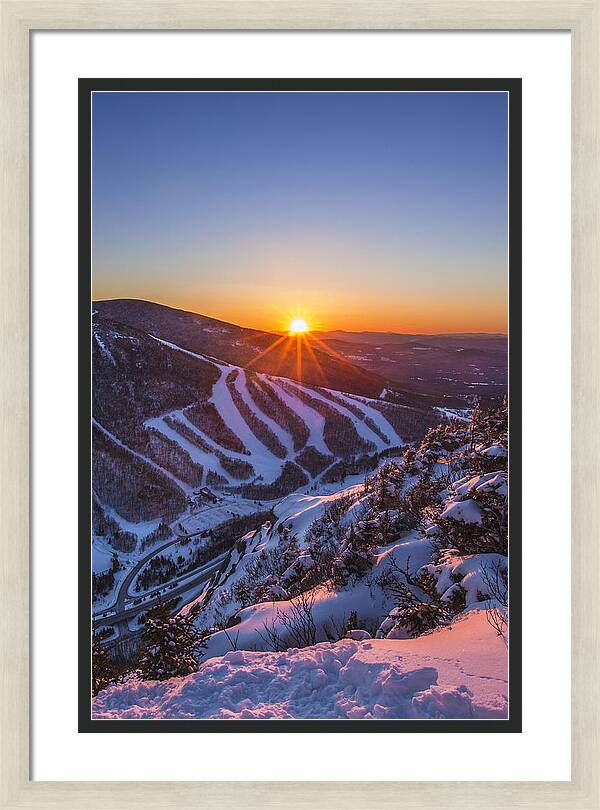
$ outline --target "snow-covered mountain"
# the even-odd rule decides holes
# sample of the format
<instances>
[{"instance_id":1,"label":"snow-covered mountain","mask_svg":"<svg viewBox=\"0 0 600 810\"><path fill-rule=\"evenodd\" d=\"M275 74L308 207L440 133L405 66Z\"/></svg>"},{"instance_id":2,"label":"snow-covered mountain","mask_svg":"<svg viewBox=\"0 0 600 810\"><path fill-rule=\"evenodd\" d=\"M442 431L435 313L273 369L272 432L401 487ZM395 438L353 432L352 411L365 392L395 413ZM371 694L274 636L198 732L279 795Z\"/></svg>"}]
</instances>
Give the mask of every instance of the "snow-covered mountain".
<instances>
[{"instance_id":1,"label":"snow-covered mountain","mask_svg":"<svg viewBox=\"0 0 600 810\"><path fill-rule=\"evenodd\" d=\"M277 337L143 302L118 301L95 304L92 327L93 391L93 480L94 716L100 718L476 718L507 717L508 553L508 442L506 402L468 407L426 406L342 358L326 354L318 378L291 373L295 363L262 366L252 361Z\"/></svg>"},{"instance_id":2,"label":"snow-covered mountain","mask_svg":"<svg viewBox=\"0 0 600 810\"><path fill-rule=\"evenodd\" d=\"M353 719L506 718L508 713L507 652L508 493L506 407L485 414L476 409L469 424L454 419L432 428L422 440L406 447L402 457L384 463L368 478L327 495L294 493L280 499L263 525L244 534L230 549L197 598L187 602L176 620L206 634L198 672L168 679L169 665L151 678L136 675L100 692L94 703L94 716L101 718L340 718Z\"/></svg>"},{"instance_id":3,"label":"snow-covered mountain","mask_svg":"<svg viewBox=\"0 0 600 810\"><path fill-rule=\"evenodd\" d=\"M230 364L245 367L252 363L253 370L295 379L298 372L295 352L296 338L287 338L274 345L280 335L247 328L201 315L146 301L126 299L93 302L93 308L99 317L109 319L131 329L152 335L196 354L211 356ZM335 357L315 343L310 350L303 353L302 364L302 380L310 385L320 385L376 398L387 379L339 356Z\"/></svg>"},{"instance_id":4,"label":"snow-covered mountain","mask_svg":"<svg viewBox=\"0 0 600 810\"><path fill-rule=\"evenodd\" d=\"M382 392L379 381L351 365L326 355L319 386L307 383L306 361L301 382L282 373L266 374L252 365L243 367L213 353L220 350L226 357L246 358L259 338L247 330L145 302L109 301L94 305L92 348L93 370L93 487L98 504L132 523L167 518L169 522L186 509L201 487L233 493L257 501L271 501L298 489L343 480L348 474L368 472L376 467L378 458L423 435L441 417L434 409L409 407L356 393L365 387ZM343 391L332 387L329 378L345 383ZM106 314L136 322L136 327L110 318Z\"/></svg>"}]
</instances>

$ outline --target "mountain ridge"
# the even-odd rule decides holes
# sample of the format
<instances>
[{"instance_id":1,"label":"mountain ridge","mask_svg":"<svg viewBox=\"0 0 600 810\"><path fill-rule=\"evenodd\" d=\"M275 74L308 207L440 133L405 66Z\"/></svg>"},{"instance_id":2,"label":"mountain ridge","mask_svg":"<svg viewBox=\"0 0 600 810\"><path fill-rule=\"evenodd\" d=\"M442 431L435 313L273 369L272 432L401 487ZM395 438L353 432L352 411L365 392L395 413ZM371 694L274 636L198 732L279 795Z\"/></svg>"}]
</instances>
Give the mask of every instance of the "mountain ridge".
<instances>
[{"instance_id":1,"label":"mountain ridge","mask_svg":"<svg viewBox=\"0 0 600 810\"><path fill-rule=\"evenodd\" d=\"M258 501L273 500L299 488L313 486L319 481L340 481L347 475L373 469L379 457L420 435L440 418L433 410L392 403L329 385L325 387L280 374L269 374L222 359L218 344L223 332L211 332L193 340L208 321L210 330L228 328L197 317L188 346L202 344L211 354L189 349L175 343L177 326L168 333L169 341L155 335L156 330L166 335L166 325L154 321L141 328L140 312L124 311L138 326L125 325L119 313L95 304L92 326L94 492L100 507L116 510L126 521L137 522L169 517L168 523L193 499L199 488L208 487ZM183 330L189 330L190 315L183 311ZM343 381L349 380L346 364L336 364L345 374ZM225 346L231 348L232 333L227 330ZM142 315L150 310L142 306Z\"/></svg>"},{"instance_id":2,"label":"mountain ridge","mask_svg":"<svg viewBox=\"0 0 600 810\"><path fill-rule=\"evenodd\" d=\"M93 302L94 315L98 315L170 342L190 351L214 357L244 368L251 366L253 370L299 380L295 338L278 338L276 334L242 327L193 312L138 299L112 299ZM320 385L372 397L378 396L387 384L386 378L321 349L308 338L310 348L303 346L301 361L301 380L310 384Z\"/></svg>"}]
</instances>

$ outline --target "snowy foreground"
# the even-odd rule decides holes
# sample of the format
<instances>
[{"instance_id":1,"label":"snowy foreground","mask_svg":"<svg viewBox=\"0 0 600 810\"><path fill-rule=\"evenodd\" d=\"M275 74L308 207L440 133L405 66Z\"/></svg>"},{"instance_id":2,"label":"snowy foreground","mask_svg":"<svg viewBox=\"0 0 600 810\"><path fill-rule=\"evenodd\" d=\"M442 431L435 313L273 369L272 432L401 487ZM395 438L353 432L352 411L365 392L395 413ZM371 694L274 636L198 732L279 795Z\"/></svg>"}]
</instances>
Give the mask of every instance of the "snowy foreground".
<instances>
[{"instance_id":1,"label":"snowy foreground","mask_svg":"<svg viewBox=\"0 0 600 810\"><path fill-rule=\"evenodd\" d=\"M290 718L389 719L398 718L423 719L506 718L508 713L507 694L507 653L505 642L488 624L484 610L474 610L466 614L451 625L414 639L344 639L336 643L320 643L313 646L276 653L237 650L208 660L192 675L160 682L132 680L106 689L94 699L94 717L98 719L283 719ZM353 633L360 638L360 630Z\"/></svg>"}]
</instances>

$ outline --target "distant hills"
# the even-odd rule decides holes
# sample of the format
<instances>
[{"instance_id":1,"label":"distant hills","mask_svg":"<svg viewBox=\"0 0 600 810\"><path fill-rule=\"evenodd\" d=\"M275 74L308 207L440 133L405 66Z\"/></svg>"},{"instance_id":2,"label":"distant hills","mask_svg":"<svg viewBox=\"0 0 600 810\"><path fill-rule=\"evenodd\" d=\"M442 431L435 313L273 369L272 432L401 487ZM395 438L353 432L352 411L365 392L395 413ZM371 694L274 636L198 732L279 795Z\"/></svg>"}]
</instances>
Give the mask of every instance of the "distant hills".
<instances>
[{"instance_id":1,"label":"distant hills","mask_svg":"<svg viewBox=\"0 0 600 810\"><path fill-rule=\"evenodd\" d=\"M469 333L455 334L405 334L366 332L350 332L337 330L318 334L323 346L338 356L342 356L369 372L385 378L390 386L403 392L405 397L409 392L418 397L422 403L460 407L461 403L476 396L494 403L507 392L508 376L508 336L501 334Z\"/></svg>"},{"instance_id":2,"label":"distant hills","mask_svg":"<svg viewBox=\"0 0 600 810\"><path fill-rule=\"evenodd\" d=\"M462 345L465 341L469 342L475 340L506 342L508 335L500 333L438 333L434 334L418 333L406 333L362 331L333 330L316 332L321 339L335 339L350 342L357 342L378 345L415 342L420 342L450 345Z\"/></svg>"}]
</instances>

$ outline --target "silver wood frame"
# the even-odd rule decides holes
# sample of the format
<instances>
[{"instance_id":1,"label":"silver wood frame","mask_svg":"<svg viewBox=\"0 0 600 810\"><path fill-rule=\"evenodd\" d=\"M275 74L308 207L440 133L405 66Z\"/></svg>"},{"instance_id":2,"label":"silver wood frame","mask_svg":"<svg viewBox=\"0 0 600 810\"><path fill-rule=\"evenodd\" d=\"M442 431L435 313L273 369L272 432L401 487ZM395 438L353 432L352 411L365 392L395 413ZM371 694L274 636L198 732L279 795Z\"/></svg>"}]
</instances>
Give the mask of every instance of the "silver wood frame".
<instances>
[{"instance_id":1,"label":"silver wood frame","mask_svg":"<svg viewBox=\"0 0 600 810\"><path fill-rule=\"evenodd\" d=\"M374 808L459 807L463 810L486 808L600 808L599 772L600 754L599 692L600 628L598 605L600 490L600 277L599 0L405 0L297 0L199 0L117 1L55 0L0 0L1 125L0 156L2 191L0 210L0 627L0 808L83 808L109 810L124 808L321 808L351 810ZM29 521L29 32L44 29L331 29L336 30L568 29L572 36L572 547L572 771L571 782L122 782L39 782L29 780Z\"/></svg>"}]
</instances>

